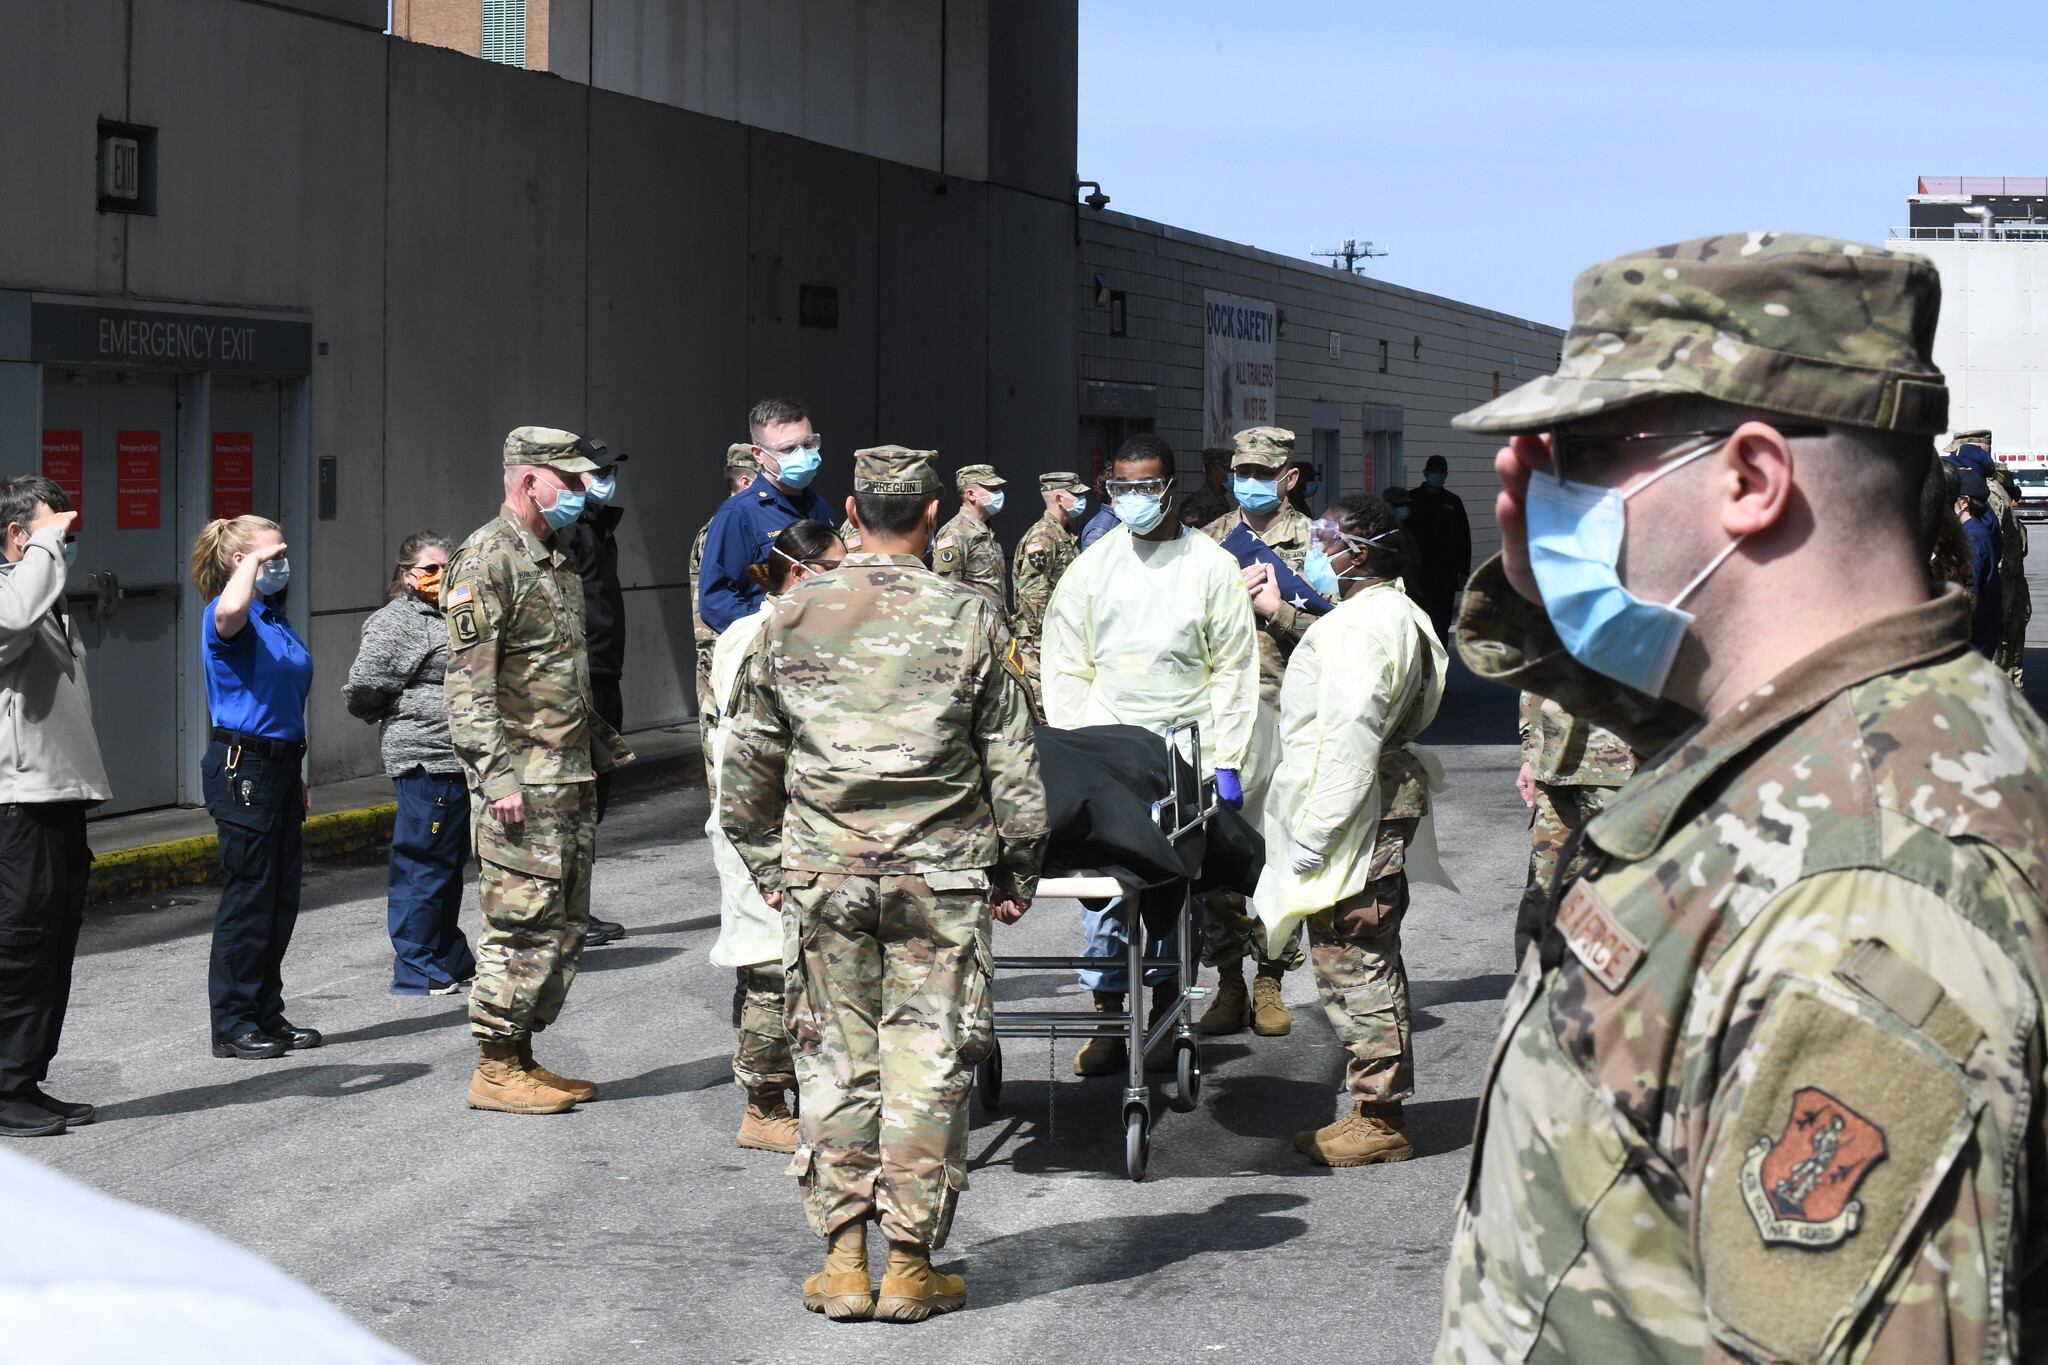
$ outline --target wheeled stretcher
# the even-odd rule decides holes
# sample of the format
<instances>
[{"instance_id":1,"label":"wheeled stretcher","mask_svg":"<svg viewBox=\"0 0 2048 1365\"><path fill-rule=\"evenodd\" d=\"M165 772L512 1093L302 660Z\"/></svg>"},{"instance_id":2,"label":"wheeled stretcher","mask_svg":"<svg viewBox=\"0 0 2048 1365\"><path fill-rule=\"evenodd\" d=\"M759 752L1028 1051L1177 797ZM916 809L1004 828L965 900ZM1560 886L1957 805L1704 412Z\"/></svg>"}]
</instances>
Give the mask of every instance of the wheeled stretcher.
<instances>
[{"instance_id":1,"label":"wheeled stretcher","mask_svg":"<svg viewBox=\"0 0 2048 1365\"><path fill-rule=\"evenodd\" d=\"M1148 935L1138 911L1140 896L1157 897L1162 891L1097 871L1073 871L1040 879L1038 899L1066 898L1106 902L1106 912L1123 920L1127 933L1128 1009L1114 1013L1073 1010L995 1010L996 1046L978 1068L977 1087L982 1107L993 1110L1002 1098L1002 1037L1061 1038L1124 1037L1129 1065L1121 1110L1125 1133L1125 1170L1131 1181L1143 1180L1148 1166L1153 1109L1145 1068L1145 1052L1169 1034L1174 1038L1175 1066L1174 1108L1185 1113L1195 1108L1201 1088L1200 1047L1191 1024L1191 1007L1207 993L1197 985L1197 923L1192 879L1180 878L1168 893L1178 892L1178 957L1155 958L1143 955ZM1170 730L1162 740L1167 793L1150 804L1151 819L1168 843L1176 846L1204 831L1220 806L1214 777L1201 777L1200 726L1193 722ZM1141 1008L1144 974L1148 969L1168 971L1182 987L1174 1004L1147 1026ZM1087 970L1114 960L1097 956L996 956L996 970Z\"/></svg>"}]
</instances>

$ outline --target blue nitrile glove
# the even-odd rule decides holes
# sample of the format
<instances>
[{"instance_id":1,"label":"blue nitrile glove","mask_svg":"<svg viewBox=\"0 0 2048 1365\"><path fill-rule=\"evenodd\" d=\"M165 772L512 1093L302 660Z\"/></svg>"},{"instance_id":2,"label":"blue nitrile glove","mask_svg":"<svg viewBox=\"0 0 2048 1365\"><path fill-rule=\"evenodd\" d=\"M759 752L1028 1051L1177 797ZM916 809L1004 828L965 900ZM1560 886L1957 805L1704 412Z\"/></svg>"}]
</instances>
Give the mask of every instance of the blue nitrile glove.
<instances>
[{"instance_id":1,"label":"blue nitrile glove","mask_svg":"<svg viewBox=\"0 0 2048 1365\"><path fill-rule=\"evenodd\" d=\"M1218 768L1215 773L1218 795L1223 803L1233 809L1241 809L1244 801L1239 775L1235 770Z\"/></svg>"}]
</instances>

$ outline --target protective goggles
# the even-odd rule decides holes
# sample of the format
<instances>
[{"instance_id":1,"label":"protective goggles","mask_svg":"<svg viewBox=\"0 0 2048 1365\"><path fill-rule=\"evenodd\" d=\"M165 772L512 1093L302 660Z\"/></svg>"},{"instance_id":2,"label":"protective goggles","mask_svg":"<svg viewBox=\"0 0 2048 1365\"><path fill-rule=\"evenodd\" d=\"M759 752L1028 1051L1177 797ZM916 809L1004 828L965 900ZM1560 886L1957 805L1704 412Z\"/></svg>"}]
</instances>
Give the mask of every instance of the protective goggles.
<instances>
[{"instance_id":1,"label":"protective goggles","mask_svg":"<svg viewBox=\"0 0 2048 1365\"><path fill-rule=\"evenodd\" d=\"M769 455L788 455L800 449L816 451L821 448L822 434L814 431L808 438L785 446L775 447L757 444L755 448Z\"/></svg>"},{"instance_id":2,"label":"protective goggles","mask_svg":"<svg viewBox=\"0 0 2048 1365\"><path fill-rule=\"evenodd\" d=\"M1163 496L1173 483L1171 477L1161 479L1123 480L1112 479L1105 482L1105 492L1111 499L1133 494L1145 496Z\"/></svg>"}]
</instances>

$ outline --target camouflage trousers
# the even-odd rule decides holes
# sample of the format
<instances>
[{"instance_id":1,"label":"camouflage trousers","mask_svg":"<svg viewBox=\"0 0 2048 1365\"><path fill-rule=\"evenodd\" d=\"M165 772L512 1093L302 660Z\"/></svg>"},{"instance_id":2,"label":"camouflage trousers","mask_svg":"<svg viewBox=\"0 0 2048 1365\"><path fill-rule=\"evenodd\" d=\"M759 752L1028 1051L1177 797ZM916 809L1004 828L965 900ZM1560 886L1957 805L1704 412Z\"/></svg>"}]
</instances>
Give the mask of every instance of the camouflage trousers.
<instances>
[{"instance_id":1,"label":"camouflage trousers","mask_svg":"<svg viewBox=\"0 0 2048 1365\"><path fill-rule=\"evenodd\" d=\"M1540 940L1549 920L1552 889L1557 876L1559 860L1571 836L1608 802L1613 788L1556 785L1538 782L1531 812L1531 850L1525 885L1515 919L1515 954L1518 963L1531 944ZM1575 863L1569 874L1576 877L1580 869Z\"/></svg>"},{"instance_id":2,"label":"camouflage trousers","mask_svg":"<svg viewBox=\"0 0 2048 1365\"><path fill-rule=\"evenodd\" d=\"M704 737L706 721L716 710L716 699L713 693L712 674L712 656L716 641L714 636L710 641L698 640L695 649L695 683L702 763L704 767L707 789L714 790L716 785L711 744Z\"/></svg>"},{"instance_id":3,"label":"camouflage trousers","mask_svg":"<svg viewBox=\"0 0 2048 1365\"><path fill-rule=\"evenodd\" d=\"M732 1064L734 1079L742 1089L784 1092L797 1086L788 1034L785 1025L785 973L779 963L737 969L739 979L736 1026L740 1035Z\"/></svg>"},{"instance_id":4,"label":"camouflage trousers","mask_svg":"<svg viewBox=\"0 0 2048 1365\"><path fill-rule=\"evenodd\" d=\"M800 1098L799 1147L790 1168L802 1184L811 1228L822 1237L863 1218L879 1221L889 1242L932 1247L943 1245L966 1174L967 1103L974 1068L994 1047L988 879L981 871L867 877L792 871L786 873L786 1016Z\"/></svg>"},{"instance_id":5,"label":"camouflage trousers","mask_svg":"<svg viewBox=\"0 0 2048 1365\"><path fill-rule=\"evenodd\" d=\"M1264 927L1249 910L1246 899L1235 892L1214 891L1205 893L1202 903L1202 965L1221 968L1251 958L1262 974L1276 977L1302 966L1306 958L1298 932L1290 941L1285 951L1277 957L1269 952Z\"/></svg>"},{"instance_id":6,"label":"camouflage trousers","mask_svg":"<svg viewBox=\"0 0 2048 1365\"><path fill-rule=\"evenodd\" d=\"M484 926L476 948L476 976L469 1000L471 1034L483 1040L518 1039L545 1028L558 1017L576 972L590 911L590 878L596 850L596 799L594 782L525 786L523 825L507 827L491 816L480 792L471 794L472 821L480 867L479 890Z\"/></svg>"},{"instance_id":7,"label":"camouflage trousers","mask_svg":"<svg viewBox=\"0 0 2048 1365\"><path fill-rule=\"evenodd\" d=\"M1410 899L1405 870L1371 881L1363 890L1308 918L1309 955L1324 1011L1348 1055L1346 1089L1351 1098L1378 1106L1406 1099L1413 1093L1413 1054L1409 989L1400 947L1400 926Z\"/></svg>"}]
</instances>

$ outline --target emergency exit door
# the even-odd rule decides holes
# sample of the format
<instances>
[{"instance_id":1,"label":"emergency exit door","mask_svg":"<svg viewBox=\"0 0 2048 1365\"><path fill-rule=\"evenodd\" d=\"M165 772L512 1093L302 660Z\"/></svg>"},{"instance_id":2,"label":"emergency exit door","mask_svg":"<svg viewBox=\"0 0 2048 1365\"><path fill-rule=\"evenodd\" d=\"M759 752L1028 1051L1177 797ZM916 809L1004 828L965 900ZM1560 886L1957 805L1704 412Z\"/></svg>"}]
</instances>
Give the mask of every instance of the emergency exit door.
<instances>
[{"instance_id":1,"label":"emergency exit door","mask_svg":"<svg viewBox=\"0 0 2048 1365\"><path fill-rule=\"evenodd\" d=\"M66 490L81 514L75 529L80 550L67 584L67 602L85 643L95 725L114 796L95 813L102 815L173 804L178 795L178 692L182 548L177 542L174 513L179 459L177 381L172 377L53 371L45 376L42 471Z\"/></svg>"}]
</instances>

